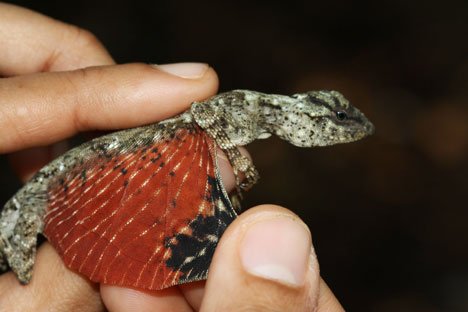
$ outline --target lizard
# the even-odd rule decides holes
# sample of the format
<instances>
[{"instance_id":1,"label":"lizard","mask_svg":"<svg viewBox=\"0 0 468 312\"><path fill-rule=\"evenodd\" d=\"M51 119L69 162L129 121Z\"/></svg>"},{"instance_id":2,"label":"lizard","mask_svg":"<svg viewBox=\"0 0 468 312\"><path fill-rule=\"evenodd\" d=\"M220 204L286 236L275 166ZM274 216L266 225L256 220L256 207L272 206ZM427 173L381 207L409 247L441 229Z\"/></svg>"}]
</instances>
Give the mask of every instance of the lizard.
<instances>
[{"instance_id":1,"label":"lizard","mask_svg":"<svg viewBox=\"0 0 468 312\"><path fill-rule=\"evenodd\" d=\"M375 132L373 124L338 91L310 91L289 96L245 90L234 90L216 95L204 101L192 103L189 109L175 117L145 126L123 130L94 139L70 150L41 169L5 204L0 216L0 272L12 269L21 283L27 284L32 276L38 234L44 235L59 253L68 267L95 282L146 289L160 289L183 283L205 279L215 247L225 229L238 215L242 192L250 189L259 180L259 175L251 160L240 153L239 148L258 139L264 139L274 135L298 147L326 146L359 140ZM217 147L224 152L233 168L237 191L229 195L222 184L216 159Z\"/></svg>"}]
</instances>

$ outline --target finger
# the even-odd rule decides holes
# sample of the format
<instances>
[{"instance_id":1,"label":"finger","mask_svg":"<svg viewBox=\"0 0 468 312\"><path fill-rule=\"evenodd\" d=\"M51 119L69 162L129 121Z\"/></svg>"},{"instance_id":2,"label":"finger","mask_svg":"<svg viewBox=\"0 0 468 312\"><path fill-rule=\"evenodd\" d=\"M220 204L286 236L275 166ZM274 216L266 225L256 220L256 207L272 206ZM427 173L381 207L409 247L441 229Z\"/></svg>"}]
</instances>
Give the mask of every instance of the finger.
<instances>
[{"instance_id":1,"label":"finger","mask_svg":"<svg viewBox=\"0 0 468 312\"><path fill-rule=\"evenodd\" d=\"M179 288L173 287L160 291L149 292L107 285L102 284L100 288L102 298L110 312L131 311L187 311L198 310L203 296L205 281L180 285ZM220 174L226 189L229 192L233 190L235 185L235 180L232 168L225 154L220 150L218 150L218 163L220 167ZM243 147L240 152L246 156L251 157Z\"/></svg>"},{"instance_id":2,"label":"finger","mask_svg":"<svg viewBox=\"0 0 468 312\"><path fill-rule=\"evenodd\" d=\"M194 311L199 311L201 306L202 301L205 293L206 281L197 281L199 282L195 282L179 285L179 288L185 298L186 302L187 301Z\"/></svg>"},{"instance_id":3,"label":"finger","mask_svg":"<svg viewBox=\"0 0 468 312\"><path fill-rule=\"evenodd\" d=\"M0 60L0 75L8 76L32 73L42 71L62 71L98 65L108 65L113 64L112 58L100 42L89 32L68 24L63 23L27 9L4 3L0 3ZM14 162L13 166L23 181L28 179L31 175L45 164L51 160L50 156L63 144L46 147L40 147L19 151L10 157ZM24 158L28 161L19 161Z\"/></svg>"},{"instance_id":4,"label":"finger","mask_svg":"<svg viewBox=\"0 0 468 312\"><path fill-rule=\"evenodd\" d=\"M27 9L4 3L0 3L0 57L0 75L7 76L19 75L45 71L59 71L68 70L91 66L113 64L113 60L101 43L89 32L68 24L63 23Z\"/></svg>"},{"instance_id":5,"label":"finger","mask_svg":"<svg viewBox=\"0 0 468 312\"><path fill-rule=\"evenodd\" d=\"M107 308L110 312L127 312L136 311L140 312L159 311L178 311L176 312L192 311L190 306L179 291L177 287L173 287L159 291L149 292L140 291L127 288L123 288L105 285L101 285L101 296Z\"/></svg>"},{"instance_id":6,"label":"finger","mask_svg":"<svg viewBox=\"0 0 468 312\"><path fill-rule=\"evenodd\" d=\"M0 79L0 154L33 146L46 145L72 135L78 131L94 129L113 129L131 127L146 124L170 117L188 108L191 102L207 98L216 92L218 84L216 73L205 64L189 63L162 65L157 67L143 64L134 64L88 68L69 72L46 73Z\"/></svg>"},{"instance_id":7,"label":"finger","mask_svg":"<svg viewBox=\"0 0 468 312\"><path fill-rule=\"evenodd\" d=\"M205 290L205 295L201 305L201 311L300 311L309 311L316 307L319 290L319 270L317 260L312 248L310 234L305 224L295 215L286 209L271 205L265 205L251 209L243 214L231 224L223 236L215 252Z\"/></svg>"},{"instance_id":8,"label":"finger","mask_svg":"<svg viewBox=\"0 0 468 312\"><path fill-rule=\"evenodd\" d=\"M37 256L37 261L34 268L34 274L30 283L26 286L20 285L13 273L9 272L0 276L0 311L90 311L103 311L104 307L96 288L82 277L68 270L63 264L59 256L50 245L46 243L39 248Z\"/></svg>"}]
</instances>

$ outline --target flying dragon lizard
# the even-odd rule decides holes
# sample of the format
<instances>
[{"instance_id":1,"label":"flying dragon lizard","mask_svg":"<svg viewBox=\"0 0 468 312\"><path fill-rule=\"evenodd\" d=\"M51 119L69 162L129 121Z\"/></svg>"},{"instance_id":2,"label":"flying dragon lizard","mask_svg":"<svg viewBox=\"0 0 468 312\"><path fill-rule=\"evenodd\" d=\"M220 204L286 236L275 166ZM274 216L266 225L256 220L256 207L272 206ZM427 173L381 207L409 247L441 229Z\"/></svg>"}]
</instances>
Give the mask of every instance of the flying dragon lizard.
<instances>
[{"instance_id":1,"label":"flying dragon lizard","mask_svg":"<svg viewBox=\"0 0 468 312\"><path fill-rule=\"evenodd\" d=\"M84 275L94 282L153 290L160 289L183 283L205 279L216 246L224 230L238 216L240 194L257 182L259 175L251 161L237 149L257 139L265 139L273 134L299 147L325 146L356 141L373 133L374 127L366 117L337 91L313 91L288 96L263 93L245 90L235 90L217 95L205 101L192 103L190 109L172 118L146 126L120 131L97 138L73 149L46 165L5 204L0 217L0 271L13 270L21 283L27 284L32 276L38 234L43 234L58 252L69 268ZM221 181L216 155L218 147L225 153L235 171L237 193L228 195Z\"/></svg>"}]
</instances>

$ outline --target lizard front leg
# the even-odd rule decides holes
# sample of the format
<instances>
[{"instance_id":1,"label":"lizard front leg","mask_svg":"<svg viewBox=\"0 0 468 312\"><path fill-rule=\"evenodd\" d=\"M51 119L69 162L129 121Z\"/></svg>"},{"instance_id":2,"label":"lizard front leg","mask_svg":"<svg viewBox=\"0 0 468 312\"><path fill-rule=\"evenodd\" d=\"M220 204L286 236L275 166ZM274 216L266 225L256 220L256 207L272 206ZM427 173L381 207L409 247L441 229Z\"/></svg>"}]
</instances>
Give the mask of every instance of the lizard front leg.
<instances>
[{"instance_id":1,"label":"lizard front leg","mask_svg":"<svg viewBox=\"0 0 468 312\"><path fill-rule=\"evenodd\" d=\"M223 149L221 146L221 148L226 154L233 168L236 180L236 185L243 191L248 191L252 186L258 182L259 178L259 174L252 162L249 158L241 154L238 147ZM240 176L241 172L244 176L244 178L242 181Z\"/></svg>"},{"instance_id":2,"label":"lizard front leg","mask_svg":"<svg viewBox=\"0 0 468 312\"><path fill-rule=\"evenodd\" d=\"M259 179L259 174L255 167L250 159L243 155L241 153L238 146L232 141L228 134L227 129L236 123L232 120L231 120L229 115L220 115L219 112L209 105L196 105L192 107L192 113L198 125L204 129L211 138L215 141L217 145L226 155L234 171L237 192L238 197L242 199L242 192L250 189ZM241 174L244 174L244 180L241 179ZM232 203L236 207L240 206L238 204L234 203Z\"/></svg>"},{"instance_id":3,"label":"lizard front leg","mask_svg":"<svg viewBox=\"0 0 468 312\"><path fill-rule=\"evenodd\" d=\"M248 191L259 179L259 174L257 170L250 159L243 155L241 153L238 147L234 144L231 141L222 128L215 123L210 127L205 129L210 136L214 139L218 146L226 155L233 169L236 184L237 194L240 199L242 199L242 191ZM244 179L240 178L242 173L244 175Z\"/></svg>"},{"instance_id":4,"label":"lizard front leg","mask_svg":"<svg viewBox=\"0 0 468 312\"><path fill-rule=\"evenodd\" d=\"M223 148L221 144L218 143L221 149L226 155L233 169L235 179L236 187L236 194L231 196L231 202L236 211L241 211L241 207L242 191L246 191L250 189L259 179L259 174L257 170L250 159L243 155L241 153L238 147L235 146L227 148ZM244 175L243 180L241 175Z\"/></svg>"}]
</instances>

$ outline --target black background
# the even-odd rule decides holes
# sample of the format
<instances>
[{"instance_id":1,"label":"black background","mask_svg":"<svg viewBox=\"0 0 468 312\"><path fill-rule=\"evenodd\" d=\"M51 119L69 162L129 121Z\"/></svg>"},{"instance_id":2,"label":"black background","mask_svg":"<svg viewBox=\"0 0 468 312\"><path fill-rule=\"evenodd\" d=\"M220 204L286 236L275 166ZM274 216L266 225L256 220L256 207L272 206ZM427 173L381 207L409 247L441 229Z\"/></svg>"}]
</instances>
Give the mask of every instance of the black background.
<instances>
[{"instance_id":1,"label":"black background","mask_svg":"<svg viewBox=\"0 0 468 312\"><path fill-rule=\"evenodd\" d=\"M285 94L318 89L335 89L341 91L374 122L377 132L373 137L353 144L307 150L293 147L277 139L270 139L252 144L250 150L262 175L262 182L248 194L245 207L263 203L276 203L292 209L306 221L312 231L324 278L347 309L359 311L468 311L468 205L465 197L468 191L468 2L463 0L443 1L292 1L153 1L9 1L92 31L103 42L118 63L132 62L165 63L184 61L208 62L219 74L221 91L242 88ZM0 199L4 203L20 185L7 165L7 157L0 157Z\"/></svg>"}]
</instances>

